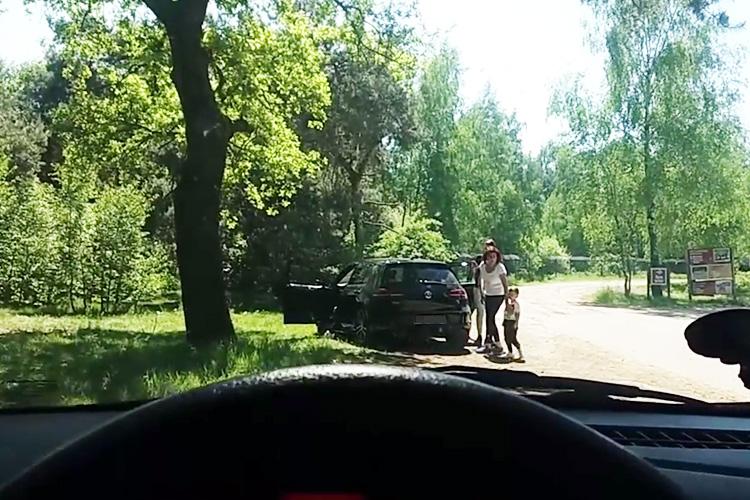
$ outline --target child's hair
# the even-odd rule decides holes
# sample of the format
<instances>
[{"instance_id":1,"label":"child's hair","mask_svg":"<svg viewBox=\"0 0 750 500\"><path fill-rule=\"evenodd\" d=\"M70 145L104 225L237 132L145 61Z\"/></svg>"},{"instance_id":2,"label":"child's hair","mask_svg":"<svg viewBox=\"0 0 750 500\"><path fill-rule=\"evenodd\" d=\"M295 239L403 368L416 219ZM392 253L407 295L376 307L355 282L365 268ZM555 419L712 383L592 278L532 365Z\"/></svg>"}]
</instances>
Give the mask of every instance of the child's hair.
<instances>
[{"instance_id":1,"label":"child's hair","mask_svg":"<svg viewBox=\"0 0 750 500\"><path fill-rule=\"evenodd\" d=\"M520 295L519 294L519 288L517 287L512 287L510 288L509 288L508 292L509 296L511 293L515 293L516 296Z\"/></svg>"}]
</instances>

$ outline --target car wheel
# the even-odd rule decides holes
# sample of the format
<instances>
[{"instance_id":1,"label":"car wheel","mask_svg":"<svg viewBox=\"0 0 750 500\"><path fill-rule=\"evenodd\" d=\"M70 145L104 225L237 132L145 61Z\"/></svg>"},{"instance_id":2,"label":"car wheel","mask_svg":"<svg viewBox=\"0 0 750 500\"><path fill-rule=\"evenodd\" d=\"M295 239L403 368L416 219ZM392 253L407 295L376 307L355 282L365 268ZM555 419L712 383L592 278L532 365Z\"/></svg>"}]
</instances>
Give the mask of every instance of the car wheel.
<instances>
[{"instance_id":1,"label":"car wheel","mask_svg":"<svg viewBox=\"0 0 750 500\"><path fill-rule=\"evenodd\" d=\"M368 322L366 313L363 308L358 308L355 316L353 326L353 338L358 343L365 346L369 345L371 341Z\"/></svg>"},{"instance_id":2,"label":"car wheel","mask_svg":"<svg viewBox=\"0 0 750 500\"><path fill-rule=\"evenodd\" d=\"M451 348L457 349L461 349L466 346L469 342L470 337L470 333L469 329L462 328L454 330L450 333L446 340L448 344Z\"/></svg>"}]
</instances>

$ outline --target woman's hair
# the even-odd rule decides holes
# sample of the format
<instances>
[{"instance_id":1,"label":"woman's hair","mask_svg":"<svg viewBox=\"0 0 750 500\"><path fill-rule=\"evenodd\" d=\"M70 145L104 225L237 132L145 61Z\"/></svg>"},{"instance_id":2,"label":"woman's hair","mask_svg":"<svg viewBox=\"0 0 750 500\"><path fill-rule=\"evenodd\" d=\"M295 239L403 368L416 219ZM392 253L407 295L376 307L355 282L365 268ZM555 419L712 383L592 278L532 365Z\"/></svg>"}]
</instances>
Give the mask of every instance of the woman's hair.
<instances>
[{"instance_id":1,"label":"woman's hair","mask_svg":"<svg viewBox=\"0 0 750 500\"><path fill-rule=\"evenodd\" d=\"M497 257L498 264L502 259L502 255L499 250L495 247L493 246L489 246L483 255L483 260L486 261L489 255L494 253Z\"/></svg>"}]
</instances>

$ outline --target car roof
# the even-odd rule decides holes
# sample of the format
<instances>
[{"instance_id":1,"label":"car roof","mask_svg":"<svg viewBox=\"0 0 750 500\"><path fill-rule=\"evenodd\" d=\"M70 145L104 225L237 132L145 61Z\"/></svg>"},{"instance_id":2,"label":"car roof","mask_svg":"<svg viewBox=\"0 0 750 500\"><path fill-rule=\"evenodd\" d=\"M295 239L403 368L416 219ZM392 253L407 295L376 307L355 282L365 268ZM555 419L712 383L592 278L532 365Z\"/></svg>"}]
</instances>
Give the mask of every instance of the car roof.
<instances>
[{"instance_id":1,"label":"car roof","mask_svg":"<svg viewBox=\"0 0 750 500\"><path fill-rule=\"evenodd\" d=\"M366 258L364 262L382 265L395 264L426 264L443 266L447 266L449 265L445 262L435 260L423 259L399 258Z\"/></svg>"}]
</instances>

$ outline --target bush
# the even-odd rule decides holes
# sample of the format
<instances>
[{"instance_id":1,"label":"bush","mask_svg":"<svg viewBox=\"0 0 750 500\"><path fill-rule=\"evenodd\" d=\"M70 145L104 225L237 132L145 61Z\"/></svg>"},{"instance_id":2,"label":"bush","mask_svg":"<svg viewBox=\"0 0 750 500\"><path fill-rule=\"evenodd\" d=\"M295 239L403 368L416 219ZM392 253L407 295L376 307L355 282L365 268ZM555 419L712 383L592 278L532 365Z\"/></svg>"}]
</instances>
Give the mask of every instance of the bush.
<instances>
[{"instance_id":1,"label":"bush","mask_svg":"<svg viewBox=\"0 0 750 500\"><path fill-rule=\"evenodd\" d=\"M0 213L0 296L3 300L11 302L38 305L48 302L55 296L58 273L57 265L59 248L58 233L55 220L56 210L52 188L33 181L22 181L12 185L6 185Z\"/></svg>"},{"instance_id":2,"label":"bush","mask_svg":"<svg viewBox=\"0 0 750 500\"><path fill-rule=\"evenodd\" d=\"M570 272L570 263L568 253L556 238L547 235L536 238L524 238L522 244L526 251L526 269L532 276L541 275L546 275Z\"/></svg>"},{"instance_id":3,"label":"bush","mask_svg":"<svg viewBox=\"0 0 750 500\"><path fill-rule=\"evenodd\" d=\"M166 250L149 244L146 233L142 232L146 211L146 200L139 192L129 188L111 188L101 193L94 203L89 203L87 194L68 185L58 189L34 179L7 181L0 168L0 301L38 306L65 306L75 312L82 304L84 312L91 311L95 301L99 311L106 313L121 311L140 301L163 294L175 286L174 273Z\"/></svg>"},{"instance_id":4,"label":"bush","mask_svg":"<svg viewBox=\"0 0 750 500\"><path fill-rule=\"evenodd\" d=\"M737 295L750 295L750 272L746 271L739 271L735 273L736 289Z\"/></svg>"},{"instance_id":5,"label":"bush","mask_svg":"<svg viewBox=\"0 0 750 500\"><path fill-rule=\"evenodd\" d=\"M552 256L544 259L544 263L541 269L541 273L546 276L556 274L569 274L571 270L570 259L568 256Z\"/></svg>"},{"instance_id":6,"label":"bush","mask_svg":"<svg viewBox=\"0 0 750 500\"><path fill-rule=\"evenodd\" d=\"M573 256L569 259L571 270L575 272L586 272L590 270L592 266L592 260L590 257L582 256Z\"/></svg>"},{"instance_id":7,"label":"bush","mask_svg":"<svg viewBox=\"0 0 750 500\"><path fill-rule=\"evenodd\" d=\"M507 254L503 256L503 257L506 268L509 274L516 274L521 270L523 261L520 256L512 254Z\"/></svg>"},{"instance_id":8,"label":"bush","mask_svg":"<svg viewBox=\"0 0 750 500\"><path fill-rule=\"evenodd\" d=\"M435 220L422 217L409 218L401 228L384 231L370 250L374 257L392 257L430 259L449 262L454 259L455 255L450 249L448 240L440 233L440 223Z\"/></svg>"},{"instance_id":9,"label":"bush","mask_svg":"<svg viewBox=\"0 0 750 500\"><path fill-rule=\"evenodd\" d=\"M146 211L146 199L139 193L129 188L113 188L103 191L92 208L92 223L89 244L88 260L94 272L89 274L89 288L97 298L101 312L113 312L119 310L122 302L132 298L137 292L136 287L139 281L137 267L145 257L145 236L141 230L145 221Z\"/></svg>"},{"instance_id":10,"label":"bush","mask_svg":"<svg viewBox=\"0 0 750 500\"><path fill-rule=\"evenodd\" d=\"M618 259L616 256L609 254L592 257L592 270L601 276L614 275L619 275L621 272L621 267Z\"/></svg>"}]
</instances>

